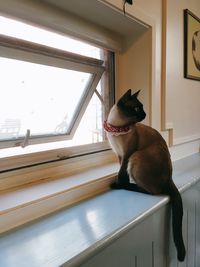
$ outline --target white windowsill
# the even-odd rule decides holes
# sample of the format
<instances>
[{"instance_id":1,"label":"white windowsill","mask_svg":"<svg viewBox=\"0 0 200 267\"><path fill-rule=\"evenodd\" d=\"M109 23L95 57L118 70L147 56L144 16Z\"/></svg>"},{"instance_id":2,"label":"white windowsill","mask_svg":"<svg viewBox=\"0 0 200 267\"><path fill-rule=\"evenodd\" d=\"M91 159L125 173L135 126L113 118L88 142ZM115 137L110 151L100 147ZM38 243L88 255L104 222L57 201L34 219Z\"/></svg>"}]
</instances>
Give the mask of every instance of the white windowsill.
<instances>
[{"instance_id":1,"label":"white windowsill","mask_svg":"<svg viewBox=\"0 0 200 267\"><path fill-rule=\"evenodd\" d=\"M129 230L135 225L166 204L169 198L163 196L153 196L122 190L113 190L96 197L91 200L85 201L71 208L65 209L52 215L0 236L0 261L4 267L12 267L17 266L26 267L27 263L26 259L29 259L29 267L46 266L79 266L86 260L94 255L103 248ZM177 186L182 193L200 180L200 155L196 154L181 160L174 163L174 179Z\"/></svg>"},{"instance_id":2,"label":"white windowsill","mask_svg":"<svg viewBox=\"0 0 200 267\"><path fill-rule=\"evenodd\" d=\"M0 214L1 218L0 223L0 233L11 229L15 227L33 220L62 208L73 204L85 199L106 191L109 187L110 183L114 180L120 164L112 162L81 171L80 173L54 180L45 181L34 184L29 184L14 190L1 193L0 196Z\"/></svg>"},{"instance_id":3,"label":"white windowsill","mask_svg":"<svg viewBox=\"0 0 200 267\"><path fill-rule=\"evenodd\" d=\"M80 170L74 174L67 175L63 178L37 181L36 183L31 183L12 190L1 192L0 197L0 233L7 231L11 229L49 214L64 207L66 207L109 190L110 185L115 178L119 169L119 164L112 160L106 163L94 165L91 165L91 168L87 168ZM182 179L183 173L180 178L175 172L177 186L178 186L180 190L185 190L189 183L189 181L183 185ZM177 160L176 165L179 164Z\"/></svg>"}]
</instances>

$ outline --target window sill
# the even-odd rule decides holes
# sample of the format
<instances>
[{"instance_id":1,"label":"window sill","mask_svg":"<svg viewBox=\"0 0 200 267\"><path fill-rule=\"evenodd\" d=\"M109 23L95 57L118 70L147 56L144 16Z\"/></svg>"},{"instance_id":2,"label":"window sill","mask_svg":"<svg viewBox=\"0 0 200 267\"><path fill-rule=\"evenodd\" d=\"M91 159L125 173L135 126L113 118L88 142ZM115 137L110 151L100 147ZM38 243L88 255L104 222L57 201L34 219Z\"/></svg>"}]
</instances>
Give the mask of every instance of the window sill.
<instances>
[{"instance_id":1,"label":"window sill","mask_svg":"<svg viewBox=\"0 0 200 267\"><path fill-rule=\"evenodd\" d=\"M18 226L31 221L55 211L64 207L66 207L103 192L109 189L110 183L114 180L120 165L112 159L106 163L93 165L89 168L82 168L77 172L58 179L40 181L40 182L28 184L18 188L2 192L0 196L0 214L1 218L0 223L0 233L4 232Z\"/></svg>"},{"instance_id":2,"label":"window sill","mask_svg":"<svg viewBox=\"0 0 200 267\"><path fill-rule=\"evenodd\" d=\"M52 179L53 176L43 180L43 176L39 181L23 185L23 186L14 188L8 191L2 191L0 195L0 233L4 232L49 214L62 208L67 207L86 199L107 191L110 185L115 178L119 168L119 165L116 160L110 152L105 152L100 156L105 160L99 160L93 156L92 160L86 159L82 160L91 162L90 168L84 161L83 166L80 163L81 168L77 171L68 170L78 164L74 161L72 167L71 162L67 167L68 171L64 171L65 175L58 173L63 178ZM179 173L175 173L177 184L181 190L185 190L189 183L181 187L183 174L179 178ZM40 169L37 173L40 173Z\"/></svg>"},{"instance_id":3,"label":"window sill","mask_svg":"<svg viewBox=\"0 0 200 267\"><path fill-rule=\"evenodd\" d=\"M43 266L83 266L83 262L95 255L112 242L137 225L156 211L168 203L168 198L163 196L153 196L136 193L123 190L112 190L93 199L84 202L71 208L65 209L52 215L21 228L15 231L0 236L0 262L6 267L22 266L27 266L27 260L28 258L30 267ZM174 180L179 189L182 193L200 181L200 155L197 154L178 161L174 163Z\"/></svg>"}]
</instances>

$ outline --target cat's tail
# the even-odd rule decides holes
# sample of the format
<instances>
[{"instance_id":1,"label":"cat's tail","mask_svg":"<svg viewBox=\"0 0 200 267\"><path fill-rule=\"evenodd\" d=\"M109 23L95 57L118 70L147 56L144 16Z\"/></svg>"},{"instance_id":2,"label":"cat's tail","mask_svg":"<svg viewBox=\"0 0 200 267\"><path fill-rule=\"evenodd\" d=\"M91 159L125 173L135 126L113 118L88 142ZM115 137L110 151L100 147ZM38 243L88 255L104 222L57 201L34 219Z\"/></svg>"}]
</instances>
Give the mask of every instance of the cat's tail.
<instances>
[{"instance_id":1,"label":"cat's tail","mask_svg":"<svg viewBox=\"0 0 200 267\"><path fill-rule=\"evenodd\" d=\"M186 253L185 247L183 239L182 230L182 224L183 212L183 208L182 199L180 194L178 190L174 184L172 184L172 187L169 193L172 207L172 225L173 237L174 241L177 251L177 257L180 262L184 261Z\"/></svg>"}]
</instances>

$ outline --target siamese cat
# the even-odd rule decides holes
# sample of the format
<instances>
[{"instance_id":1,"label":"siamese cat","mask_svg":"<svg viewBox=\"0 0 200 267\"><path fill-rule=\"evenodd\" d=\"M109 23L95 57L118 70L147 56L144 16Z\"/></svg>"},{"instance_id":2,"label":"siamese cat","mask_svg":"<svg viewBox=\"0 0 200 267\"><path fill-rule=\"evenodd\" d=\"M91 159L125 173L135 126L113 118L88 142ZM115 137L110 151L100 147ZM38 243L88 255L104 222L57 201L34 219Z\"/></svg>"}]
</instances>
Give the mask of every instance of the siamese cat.
<instances>
[{"instance_id":1,"label":"siamese cat","mask_svg":"<svg viewBox=\"0 0 200 267\"><path fill-rule=\"evenodd\" d=\"M110 186L114 189L123 189L150 194L158 195L162 194L169 195L172 208L172 219L173 237L177 252L177 257L179 261L184 261L186 252L182 235L182 226L183 208L181 196L172 179L172 165L169 151L166 143L162 136L154 129L141 123L140 122L144 119L146 115L143 109L143 104L137 99L139 91L131 95L131 89L129 89L110 110L107 121L104 122L104 129L106 130L108 139L112 149L118 156L120 164L120 169L118 173L117 181Z\"/></svg>"}]
</instances>

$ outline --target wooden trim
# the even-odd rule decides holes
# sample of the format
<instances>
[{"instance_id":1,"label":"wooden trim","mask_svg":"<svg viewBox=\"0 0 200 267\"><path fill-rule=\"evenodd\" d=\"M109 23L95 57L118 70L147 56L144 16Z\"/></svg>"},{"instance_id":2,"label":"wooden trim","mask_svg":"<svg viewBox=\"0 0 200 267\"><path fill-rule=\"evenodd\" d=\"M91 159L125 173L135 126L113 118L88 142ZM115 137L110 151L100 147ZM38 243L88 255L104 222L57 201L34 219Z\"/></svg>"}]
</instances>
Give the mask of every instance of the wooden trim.
<instances>
[{"instance_id":1,"label":"wooden trim","mask_svg":"<svg viewBox=\"0 0 200 267\"><path fill-rule=\"evenodd\" d=\"M73 136L77 128L91 98L101 77L101 76L105 69L102 65L104 61L83 56L53 48L43 45L26 41L16 38L5 36L0 34L0 47L3 48L1 52L2 55L7 57L23 59L27 60L31 62L36 62L56 66L68 69L78 70L79 71L88 72L92 74L83 97L82 97L78 107L76 109L68 130L67 134L57 135L31 136L29 139L29 144L36 144L71 139ZM0 141L0 147L2 148L16 146L21 146L24 142L24 138L18 138L15 140ZM18 50L22 53L17 53ZM52 58L56 59L58 60L52 60Z\"/></svg>"},{"instance_id":2,"label":"wooden trim","mask_svg":"<svg viewBox=\"0 0 200 267\"><path fill-rule=\"evenodd\" d=\"M73 205L81 201L95 196L110 189L110 185L115 179L119 167L117 158L112 151L105 151L94 155L93 153L82 157L65 160L59 162L55 162L38 166L26 168L26 170L18 170L11 172L0 174L0 218L0 233L11 229L44 216L61 209L61 208Z\"/></svg>"},{"instance_id":3,"label":"wooden trim","mask_svg":"<svg viewBox=\"0 0 200 267\"><path fill-rule=\"evenodd\" d=\"M161 47L161 130L165 131L166 129L166 63L167 37L167 2L168 1L164 0L162 2L162 20Z\"/></svg>"},{"instance_id":4,"label":"wooden trim","mask_svg":"<svg viewBox=\"0 0 200 267\"><path fill-rule=\"evenodd\" d=\"M186 8L183 12L185 13L183 13L184 21L184 76L185 78L189 78L191 77L187 77L188 67L187 55L188 45L187 41L188 37L188 28L187 30L188 24L188 16L190 13L191 12L187 9Z\"/></svg>"},{"instance_id":5,"label":"wooden trim","mask_svg":"<svg viewBox=\"0 0 200 267\"><path fill-rule=\"evenodd\" d=\"M19 169L24 169L28 167L31 167L48 163L55 162L63 160L69 160L73 158L77 158L91 154L95 154L106 151L110 150L109 144L105 141L103 142L95 143L91 144L62 148L53 148L49 147L49 148L45 150L36 151L31 151L31 149L25 152L22 149L21 153L15 153L5 156L2 155L0 161L0 174Z\"/></svg>"},{"instance_id":6,"label":"wooden trim","mask_svg":"<svg viewBox=\"0 0 200 267\"><path fill-rule=\"evenodd\" d=\"M179 145L192 142L199 140L200 140L200 134L194 134L196 135L185 136L185 137L176 138L174 139L174 143L175 147L177 145Z\"/></svg>"},{"instance_id":7,"label":"wooden trim","mask_svg":"<svg viewBox=\"0 0 200 267\"><path fill-rule=\"evenodd\" d=\"M168 146L171 147L173 146L173 128L171 125L169 128L166 119L166 93L166 78L167 54L167 0L162 0L162 15L161 44L161 131L167 131L168 133Z\"/></svg>"},{"instance_id":8,"label":"wooden trim","mask_svg":"<svg viewBox=\"0 0 200 267\"><path fill-rule=\"evenodd\" d=\"M151 33L151 37L150 54L150 58L149 75L149 90L150 88L149 95L149 125L152 126L153 120L153 107L152 103L153 97L153 88L155 88L155 81L154 77L155 73L155 52L154 54L155 42L155 25L148 29Z\"/></svg>"},{"instance_id":9,"label":"wooden trim","mask_svg":"<svg viewBox=\"0 0 200 267\"><path fill-rule=\"evenodd\" d=\"M189 16L193 17L193 19L195 19L200 25L200 18L198 17L193 13L189 10L188 9L184 9L183 13L184 21L184 78L200 81L200 77L196 76L194 76L188 73L188 28Z\"/></svg>"},{"instance_id":10,"label":"wooden trim","mask_svg":"<svg viewBox=\"0 0 200 267\"><path fill-rule=\"evenodd\" d=\"M74 204L87 199L95 196L104 192L109 191L110 185L114 180L116 174L114 174L99 178L94 180L83 184L79 186L59 192L28 202L22 204L6 210L0 212L1 219L0 222L0 233L4 232L16 227L32 221L46 215L61 209L61 208L68 207Z\"/></svg>"},{"instance_id":11,"label":"wooden trim","mask_svg":"<svg viewBox=\"0 0 200 267\"><path fill-rule=\"evenodd\" d=\"M40 44L31 42L16 38L7 36L0 34L0 46L11 48L28 52L40 54L45 56L49 56L55 58L62 59L78 63L83 63L87 65L96 66L102 66L103 62L103 61L98 59L87 57L82 55L78 55L74 53L69 52Z\"/></svg>"},{"instance_id":12,"label":"wooden trim","mask_svg":"<svg viewBox=\"0 0 200 267\"><path fill-rule=\"evenodd\" d=\"M58 161L43 164L16 170L4 172L0 174L0 192L6 190L19 187L20 186L38 182L42 182L50 180L57 179L80 173L85 170L97 167L110 162L116 162L116 157L114 153L110 150L101 152L94 154L90 154L74 158L69 159L65 159Z\"/></svg>"},{"instance_id":13,"label":"wooden trim","mask_svg":"<svg viewBox=\"0 0 200 267\"><path fill-rule=\"evenodd\" d=\"M138 9L135 5L133 9L131 5L127 5L126 8L126 17L128 17L132 19L138 23L139 24L147 28L149 28L149 25L151 25L151 18L142 11L144 10ZM113 9L123 14L124 16L123 7L123 2L120 0L114 0L116 1L110 0L97 0L103 3Z\"/></svg>"}]
</instances>

